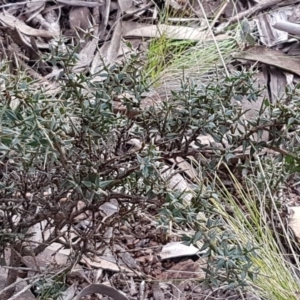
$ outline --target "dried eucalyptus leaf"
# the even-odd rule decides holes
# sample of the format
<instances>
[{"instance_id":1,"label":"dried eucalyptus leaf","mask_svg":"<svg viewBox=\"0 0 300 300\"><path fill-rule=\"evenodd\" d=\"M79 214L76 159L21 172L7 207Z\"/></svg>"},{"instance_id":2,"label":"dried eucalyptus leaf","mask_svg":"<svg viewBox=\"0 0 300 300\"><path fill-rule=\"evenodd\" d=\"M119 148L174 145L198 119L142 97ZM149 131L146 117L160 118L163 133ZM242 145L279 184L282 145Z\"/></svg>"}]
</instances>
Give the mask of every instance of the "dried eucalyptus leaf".
<instances>
[{"instance_id":1,"label":"dried eucalyptus leaf","mask_svg":"<svg viewBox=\"0 0 300 300\"><path fill-rule=\"evenodd\" d=\"M119 6L121 10L122 13L126 11L132 6L133 0L119 0L118 3L119 1Z\"/></svg>"}]
</instances>

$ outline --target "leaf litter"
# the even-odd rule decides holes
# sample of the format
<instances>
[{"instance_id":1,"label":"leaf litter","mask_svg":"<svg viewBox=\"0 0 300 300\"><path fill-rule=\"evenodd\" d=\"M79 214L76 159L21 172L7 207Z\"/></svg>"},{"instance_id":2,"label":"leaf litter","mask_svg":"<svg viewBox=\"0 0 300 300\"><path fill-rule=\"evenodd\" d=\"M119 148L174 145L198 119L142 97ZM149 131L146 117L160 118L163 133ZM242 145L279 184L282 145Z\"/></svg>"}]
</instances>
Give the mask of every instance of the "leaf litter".
<instances>
[{"instance_id":1,"label":"leaf litter","mask_svg":"<svg viewBox=\"0 0 300 300\"><path fill-rule=\"evenodd\" d=\"M199 46L212 40L223 41L231 38L225 30L229 25L254 16L248 28L256 25L259 40L264 46L251 45L248 38L252 35L252 30L242 32L242 38L239 42L239 51L231 58L258 63L267 67L271 80L267 83L271 94L275 94L289 82L297 81L299 74L299 46L298 37L300 33L297 16L299 10L298 1L288 1L270 0L249 5L248 1L200 1L166 1L166 5L174 12L176 25L158 24L158 6L152 1L114 0L76 1L78 0L35 1L27 1L0 4L0 38L1 44L0 53L1 59L9 58L15 66L21 65L32 78L38 80L50 94L60 94L59 86L56 82L62 79L63 70L56 69L43 60L43 51L49 51L52 45L60 45L61 51L65 51L64 43L78 45L76 55L79 59L73 69L73 73L88 72L95 74L103 64L113 65L146 44L145 39L160 38L163 34L167 39L196 41ZM229 294L222 294L222 290L211 292L203 291L198 286L198 282L203 274L201 266L205 265L205 259L191 260L188 256L197 254L196 250L182 245L175 235L165 239L154 217L153 210L150 205L145 211L138 214L132 222L116 228L113 223L103 234L105 243L89 246L95 253L94 257L84 257L74 265L70 265L68 257L76 254L76 240L92 223L92 213L78 214L77 225L70 231L65 228L62 232L62 243L51 243L41 254L23 257L23 263L30 271L26 276L35 276L39 273L48 272L54 274L67 267L71 269L69 273L70 285L63 295L63 300L72 299L79 300L88 295L98 293L116 299L215 299L220 296L224 299L231 299ZM33 243L43 243L51 234L51 221L32 228L34 236ZM114 203L107 203L99 210L99 217L108 222L118 213L120 208ZM159 89L152 91L145 100L145 107L161 105L164 96ZM114 111L126 114L129 118L139 112L127 110L123 103L124 95L117 95L114 100ZM177 182L169 182L171 189L187 190L188 184L183 176L176 174ZM179 162L170 159L171 163L178 166L190 178L194 176L192 166L186 161ZM217 33L214 37L206 29L205 16L212 18ZM19 295L19 288L13 299L36 299L28 289ZM296 232L299 225L299 220L292 218L291 226ZM170 175L173 171L165 166L168 171L164 177L176 178ZM169 80L166 74L161 82L163 86ZM83 209L84 203L78 203L77 211ZM137 47L127 47L131 40ZM255 299L250 295L244 295L244 299ZM2 277L0 285L3 286L5 278ZM197 26L193 25L193 20L198 20ZM69 237L63 237L68 230ZM38 68L33 62L39 61ZM279 82L279 87L271 81ZM209 137L203 137L204 142ZM69 248L64 247L69 243Z\"/></svg>"}]
</instances>

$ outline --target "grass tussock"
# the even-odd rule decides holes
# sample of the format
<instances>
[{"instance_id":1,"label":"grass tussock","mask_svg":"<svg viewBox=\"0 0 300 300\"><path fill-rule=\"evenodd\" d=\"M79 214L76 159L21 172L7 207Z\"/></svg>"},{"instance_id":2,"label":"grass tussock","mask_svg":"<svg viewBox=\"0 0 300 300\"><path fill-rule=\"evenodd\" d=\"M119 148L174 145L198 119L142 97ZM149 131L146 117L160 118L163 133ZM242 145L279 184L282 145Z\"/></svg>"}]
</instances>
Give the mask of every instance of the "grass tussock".
<instances>
[{"instance_id":1,"label":"grass tussock","mask_svg":"<svg viewBox=\"0 0 300 300\"><path fill-rule=\"evenodd\" d=\"M255 266L259 268L259 274L257 280L250 284L251 289L265 299L283 300L290 299L298 299L299 282L294 272L294 267L288 264L286 259L267 218L266 212L264 206L265 200L253 182L247 180L247 186L242 185L240 182L228 169L233 183L236 196L233 196L226 188L220 179L219 185L223 192L223 200L232 208L233 216L227 213L224 206L217 202L215 202L216 209L224 218L229 226L238 237L242 244L249 241L257 247L258 256L252 258ZM235 199L238 198L243 204L243 209Z\"/></svg>"}]
</instances>

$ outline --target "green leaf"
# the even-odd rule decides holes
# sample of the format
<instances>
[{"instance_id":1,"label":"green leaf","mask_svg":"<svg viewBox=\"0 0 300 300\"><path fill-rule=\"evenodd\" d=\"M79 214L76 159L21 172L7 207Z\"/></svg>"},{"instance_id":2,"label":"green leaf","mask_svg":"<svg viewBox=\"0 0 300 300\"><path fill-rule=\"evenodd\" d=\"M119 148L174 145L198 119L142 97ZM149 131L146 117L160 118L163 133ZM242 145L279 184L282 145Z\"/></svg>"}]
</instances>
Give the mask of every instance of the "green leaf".
<instances>
[{"instance_id":1,"label":"green leaf","mask_svg":"<svg viewBox=\"0 0 300 300\"><path fill-rule=\"evenodd\" d=\"M0 143L0 151L5 151L3 152L10 151L10 148L5 145L2 143Z\"/></svg>"},{"instance_id":2,"label":"green leaf","mask_svg":"<svg viewBox=\"0 0 300 300\"><path fill-rule=\"evenodd\" d=\"M116 181L113 180L108 180L104 181L100 181L99 184L99 185L98 187L102 189L104 189L111 185Z\"/></svg>"}]
</instances>

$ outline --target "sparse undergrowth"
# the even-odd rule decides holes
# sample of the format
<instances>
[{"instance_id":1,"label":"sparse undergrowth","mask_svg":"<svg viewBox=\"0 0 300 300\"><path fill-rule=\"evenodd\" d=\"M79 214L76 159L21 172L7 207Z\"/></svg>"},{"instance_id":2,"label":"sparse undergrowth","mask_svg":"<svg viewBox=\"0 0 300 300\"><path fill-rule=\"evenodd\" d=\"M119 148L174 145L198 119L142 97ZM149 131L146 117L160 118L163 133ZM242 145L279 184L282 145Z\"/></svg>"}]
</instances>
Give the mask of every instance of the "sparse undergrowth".
<instances>
[{"instance_id":1,"label":"sparse undergrowth","mask_svg":"<svg viewBox=\"0 0 300 300\"><path fill-rule=\"evenodd\" d=\"M161 107L151 107L133 118L114 112L113 100L122 95L128 109L139 108L147 90L147 78L143 78L138 57L133 57L123 65L104 68L98 73L104 80L96 81L84 74L73 75L71 69L75 62L75 57L60 53L58 49L53 49L46 59L64 70L59 86L59 93L51 93L20 70L14 76L8 72L8 61L1 66L1 78L3 86L0 103L1 123L0 151L1 247L2 256L6 247L11 251L6 286L16 281L23 256L41 253L47 246L55 242L72 249L69 264L65 269L66 273L85 254L102 253L113 244L112 234L107 238L107 233L127 224L138 211L148 211L149 205L163 206L158 217L163 231L168 229L171 221L175 229L189 230L184 239L200 247L208 261L203 287L235 289L251 288L254 293L270 297L273 288L275 299L285 299L277 290L289 289L285 295L292 299L296 281L283 259L280 265L274 258L282 257L269 227L269 217L281 207L282 201L272 202L282 184L294 173L298 171L299 156L298 131L300 110L298 88L286 92L286 99L275 105L264 99L258 118L246 123L240 107L232 103L232 97L238 101L245 97L250 101L255 101L260 95L261 90L253 88L253 72L240 71L228 77L222 76L206 85L197 85L188 80L183 81L181 91L173 93L172 98L162 103ZM191 163L201 176L189 184L194 194L189 205L184 200L184 194L170 188L163 174L163 167L168 166L170 158L182 157ZM264 268L264 263L270 264L268 270L279 268L291 283L287 288L274 279L275 284L267 290L263 290L272 274L260 273ZM216 179L224 180L230 172L224 167L227 163L245 183L243 188L235 183L229 190ZM41 243L34 239L33 225L42 224L51 229ZM271 148L275 153L271 164L267 158L258 161L265 163L262 169L254 158L265 148ZM100 206L112 202L117 208L112 216L102 221L103 216L99 217ZM273 142L254 142L251 138L255 134L261 135L262 131L270 131ZM248 189L247 179L254 184L250 187L256 191L249 198L240 192ZM200 135L213 137L215 144L206 145L201 142ZM1 294L1 299L9 299L14 292L12 287ZM234 161L239 146L246 153L238 162ZM89 216L87 226L80 218L85 213ZM261 249L263 242L271 247L268 253ZM70 237L72 230L77 235L75 243ZM263 222L258 221L260 217L257 212L264 214ZM223 209L228 206L233 207L229 213ZM250 221L242 217L250 214ZM198 218L202 212L206 219ZM48 274L43 274L40 279L44 279ZM268 193L264 193L267 184ZM242 126L237 129L237 122Z\"/></svg>"}]
</instances>

